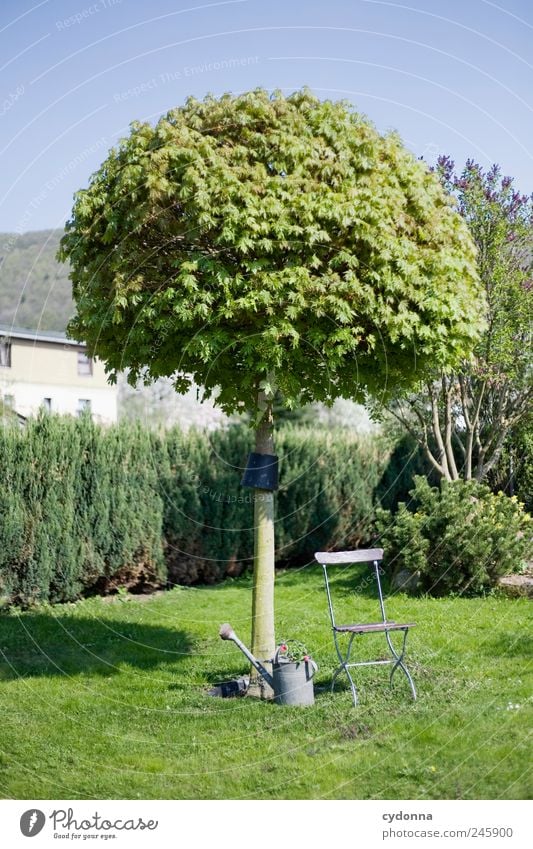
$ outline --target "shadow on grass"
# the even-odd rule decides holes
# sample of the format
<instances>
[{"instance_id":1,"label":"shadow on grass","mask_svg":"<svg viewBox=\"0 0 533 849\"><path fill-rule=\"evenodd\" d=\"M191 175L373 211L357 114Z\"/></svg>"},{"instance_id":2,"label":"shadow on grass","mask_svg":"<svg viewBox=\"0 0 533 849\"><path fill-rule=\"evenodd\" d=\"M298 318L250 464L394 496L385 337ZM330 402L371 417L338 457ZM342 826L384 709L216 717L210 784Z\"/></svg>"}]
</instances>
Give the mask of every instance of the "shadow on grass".
<instances>
[{"instance_id":1,"label":"shadow on grass","mask_svg":"<svg viewBox=\"0 0 533 849\"><path fill-rule=\"evenodd\" d=\"M346 593L353 593L371 598L377 598L377 590L372 563L329 566L328 575L331 585ZM285 588L296 588L300 591L315 591L325 597L323 569L315 560L299 566L276 565L276 585ZM211 584L197 584L185 587L177 583L169 585L169 589L178 588L184 591L199 593L204 590L226 592L230 589L253 589L253 576L251 570L247 571L236 578L227 578L217 583ZM382 572L381 581L384 593L388 585L388 576Z\"/></svg>"},{"instance_id":2,"label":"shadow on grass","mask_svg":"<svg viewBox=\"0 0 533 849\"><path fill-rule=\"evenodd\" d=\"M142 669L153 669L178 663L192 652L192 640L184 631L117 619L103 619L39 612L13 615L0 615L0 680L12 680L24 677L89 674L108 676L119 673L124 665Z\"/></svg>"},{"instance_id":3,"label":"shadow on grass","mask_svg":"<svg viewBox=\"0 0 533 849\"><path fill-rule=\"evenodd\" d=\"M492 639L484 640L480 648L484 655L494 657L505 656L531 658L533 655L533 636L526 633L517 633L511 631L507 633L500 633Z\"/></svg>"},{"instance_id":4,"label":"shadow on grass","mask_svg":"<svg viewBox=\"0 0 533 849\"><path fill-rule=\"evenodd\" d=\"M378 597L373 565L369 564L341 564L328 567L328 578L332 589L334 588L343 594L354 594L374 599ZM304 567L281 569L276 576L277 584L286 587L296 587L300 589L315 590L322 594L326 603L324 576L322 567L314 561ZM381 580L384 593L388 582L387 576L382 573Z\"/></svg>"},{"instance_id":5,"label":"shadow on grass","mask_svg":"<svg viewBox=\"0 0 533 849\"><path fill-rule=\"evenodd\" d=\"M352 594L378 601L378 592L373 563L364 564L339 564L328 567L328 578L332 592L338 593L340 597ZM389 589L389 577L383 570L380 575L383 593L387 596ZM315 577L321 581L319 586L325 596L323 573L322 567L318 567L321 573Z\"/></svg>"}]
</instances>

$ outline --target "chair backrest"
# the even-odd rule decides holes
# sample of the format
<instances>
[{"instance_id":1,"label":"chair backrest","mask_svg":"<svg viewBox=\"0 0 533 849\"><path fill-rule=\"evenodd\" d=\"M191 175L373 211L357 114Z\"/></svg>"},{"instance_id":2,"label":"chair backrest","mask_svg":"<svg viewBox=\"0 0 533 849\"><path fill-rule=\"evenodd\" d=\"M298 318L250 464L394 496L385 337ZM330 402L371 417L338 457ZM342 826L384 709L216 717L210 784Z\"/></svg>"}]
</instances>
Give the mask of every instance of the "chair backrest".
<instances>
[{"instance_id":1,"label":"chair backrest","mask_svg":"<svg viewBox=\"0 0 533 849\"><path fill-rule=\"evenodd\" d=\"M330 565L343 563L348 564L355 563L379 561L383 559L383 549L375 548L377 549L360 549L351 551L337 552L319 552L315 553L315 559L322 565Z\"/></svg>"},{"instance_id":2,"label":"chair backrest","mask_svg":"<svg viewBox=\"0 0 533 849\"><path fill-rule=\"evenodd\" d=\"M332 628L335 628L335 621L334 612L327 571L327 567L338 564L373 563L374 566L381 612L383 622L386 622L386 616L379 572L379 563L383 558L383 549L375 548L377 549L360 549L351 551L337 552L319 552L315 553L315 559L322 565L328 602L328 605Z\"/></svg>"}]
</instances>

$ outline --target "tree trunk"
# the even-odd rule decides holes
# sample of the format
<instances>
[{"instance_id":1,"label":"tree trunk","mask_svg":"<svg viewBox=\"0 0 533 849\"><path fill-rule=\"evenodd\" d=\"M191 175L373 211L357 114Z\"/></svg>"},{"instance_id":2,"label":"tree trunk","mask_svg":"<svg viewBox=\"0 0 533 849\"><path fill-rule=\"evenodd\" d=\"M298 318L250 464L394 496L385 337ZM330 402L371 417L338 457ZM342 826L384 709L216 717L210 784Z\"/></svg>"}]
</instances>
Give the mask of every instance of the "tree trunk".
<instances>
[{"instance_id":1,"label":"tree trunk","mask_svg":"<svg viewBox=\"0 0 533 849\"><path fill-rule=\"evenodd\" d=\"M433 435L437 446L438 454L438 462L442 470L442 477L449 481L452 480L444 443L442 435L439 416L438 403L431 384L428 384L428 390L430 398L432 418L432 425Z\"/></svg>"},{"instance_id":2,"label":"tree trunk","mask_svg":"<svg viewBox=\"0 0 533 849\"><path fill-rule=\"evenodd\" d=\"M275 546L274 525L274 493L267 490L256 489L254 497L254 562L252 608L252 652L271 672L272 665L264 662L273 656L275 648L274 615ZM255 452L262 454L274 454L272 403L266 399L264 393L259 393L258 408L263 415L256 429ZM258 672L252 667L248 695L269 699L273 698L272 688L260 677Z\"/></svg>"},{"instance_id":3,"label":"tree trunk","mask_svg":"<svg viewBox=\"0 0 533 849\"><path fill-rule=\"evenodd\" d=\"M445 375L442 375L442 393L444 408L445 429L444 430L444 442L449 472L452 480L457 480L459 476L454 454L452 442L453 421L452 420L452 382L448 384Z\"/></svg>"}]
</instances>

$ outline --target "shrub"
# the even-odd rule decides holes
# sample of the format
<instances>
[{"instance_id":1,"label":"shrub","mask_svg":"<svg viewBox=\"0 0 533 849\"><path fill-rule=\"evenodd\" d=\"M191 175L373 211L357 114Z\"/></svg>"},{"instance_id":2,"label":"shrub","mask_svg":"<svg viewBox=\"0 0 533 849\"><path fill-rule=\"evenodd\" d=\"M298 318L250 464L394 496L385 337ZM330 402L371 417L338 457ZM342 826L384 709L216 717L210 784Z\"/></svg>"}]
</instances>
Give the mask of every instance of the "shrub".
<instances>
[{"instance_id":1,"label":"shrub","mask_svg":"<svg viewBox=\"0 0 533 849\"><path fill-rule=\"evenodd\" d=\"M396 512L399 503L404 502L409 506L410 500L410 492L413 487L415 476L423 475L435 484L439 481L429 462L424 455L423 449L410 434L404 434L399 438L395 438L389 458L375 491L375 502L384 509Z\"/></svg>"},{"instance_id":2,"label":"shrub","mask_svg":"<svg viewBox=\"0 0 533 849\"><path fill-rule=\"evenodd\" d=\"M153 466L150 436L139 428L118 426L104 431L85 417L79 420L45 414L28 422L25 428L7 427L0 430L0 466L3 482L0 498L0 593L5 601L26 605L44 601L57 602L74 600L84 593L99 591L114 583L165 579L161 537L163 511L157 471Z\"/></svg>"},{"instance_id":3,"label":"shrub","mask_svg":"<svg viewBox=\"0 0 533 849\"><path fill-rule=\"evenodd\" d=\"M235 426L209 434L174 429L161 436L131 424L102 429L85 417L79 420L45 414L21 428L6 426L0 430L0 469L4 485L0 490L0 600L22 604L71 601L83 595L134 585L215 583L227 575L236 575L251 565L253 546L253 490L241 488L240 482L253 435L249 427ZM280 485L276 515L277 563L284 566L310 562L316 550L337 546L356 546L369 539L372 528L372 495L384 466L375 443L342 430L329 432L286 426L277 437L277 450L280 456Z\"/></svg>"},{"instance_id":4,"label":"shrub","mask_svg":"<svg viewBox=\"0 0 533 849\"><path fill-rule=\"evenodd\" d=\"M420 571L423 589L434 594L444 594L448 592L479 593L493 586L502 575L517 569L530 551L532 528L532 520L515 497L510 499L502 493L493 494L487 486L470 481L442 482L440 489L429 485L425 478L416 477L410 510L403 502L394 516L388 511L378 509L377 514L377 525L389 570L396 572L405 569L411 572Z\"/></svg>"},{"instance_id":5,"label":"shrub","mask_svg":"<svg viewBox=\"0 0 533 849\"><path fill-rule=\"evenodd\" d=\"M373 439L360 437L346 429L318 430L285 427L276 441L276 449L280 455L280 489L277 501L276 525L277 543L277 560L279 564L301 564L310 561L316 551L337 547L354 548L368 541L372 534L374 512L373 505L373 494L383 470L384 459Z\"/></svg>"},{"instance_id":6,"label":"shrub","mask_svg":"<svg viewBox=\"0 0 533 849\"><path fill-rule=\"evenodd\" d=\"M253 434L247 427L234 426L207 435L191 432L184 434L176 429L169 432L166 438L168 462L162 488L165 505L164 531L166 556L170 581L188 584L200 582L213 583L228 574L235 575L250 566L253 549L253 490L242 488L240 484L247 456L252 447ZM384 464L372 440L360 439L345 430L325 432L287 425L276 435L276 450L280 458L280 489L276 499L276 561L278 566L297 565L311 561L315 551L337 545L356 546L371 537L373 512L372 497Z\"/></svg>"},{"instance_id":7,"label":"shrub","mask_svg":"<svg viewBox=\"0 0 533 849\"><path fill-rule=\"evenodd\" d=\"M164 519L165 554L170 582L186 584L213 583L222 579L226 573L238 574L246 565L238 562L249 556L252 549L252 519L250 491L241 489L242 465L250 449L251 433L245 429L232 427L225 431L217 431L209 435L191 430L186 434L175 428L167 433L165 441L167 459L162 480L162 492L165 504Z\"/></svg>"}]
</instances>

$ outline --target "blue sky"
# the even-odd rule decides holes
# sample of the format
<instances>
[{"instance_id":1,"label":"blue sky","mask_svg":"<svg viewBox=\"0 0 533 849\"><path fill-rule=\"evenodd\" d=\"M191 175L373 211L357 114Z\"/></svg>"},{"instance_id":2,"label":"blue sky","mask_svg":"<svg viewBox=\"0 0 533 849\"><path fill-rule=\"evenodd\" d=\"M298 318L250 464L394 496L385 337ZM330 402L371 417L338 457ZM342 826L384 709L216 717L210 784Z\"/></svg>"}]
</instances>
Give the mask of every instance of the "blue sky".
<instances>
[{"instance_id":1,"label":"blue sky","mask_svg":"<svg viewBox=\"0 0 533 849\"><path fill-rule=\"evenodd\" d=\"M151 121L192 94L236 92L259 86L289 92L307 83L321 98L347 98L360 110L368 114L382 132L394 127L412 151L432 161L439 152L447 152L461 165L470 155L486 166L497 160L524 193L533 191L533 4L528 0L405 0L231 0L211 3L195 0L2 0L0 11L0 230L17 232L61 226L69 216L74 190L84 186L111 147L135 119Z\"/></svg>"}]
</instances>

